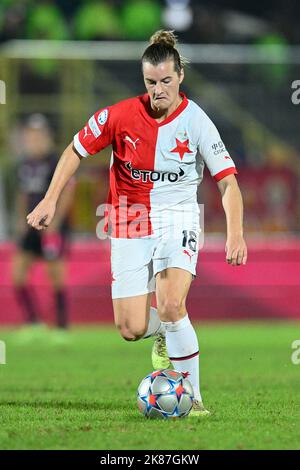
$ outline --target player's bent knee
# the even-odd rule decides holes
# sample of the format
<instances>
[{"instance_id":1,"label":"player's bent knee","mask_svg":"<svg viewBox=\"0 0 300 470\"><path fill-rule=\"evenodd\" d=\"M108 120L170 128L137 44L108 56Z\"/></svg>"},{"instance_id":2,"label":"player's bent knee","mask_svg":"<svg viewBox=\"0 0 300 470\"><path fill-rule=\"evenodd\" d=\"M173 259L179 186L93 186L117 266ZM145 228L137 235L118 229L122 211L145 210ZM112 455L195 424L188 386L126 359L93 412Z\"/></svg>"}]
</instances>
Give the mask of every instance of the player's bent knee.
<instances>
[{"instance_id":1,"label":"player's bent knee","mask_svg":"<svg viewBox=\"0 0 300 470\"><path fill-rule=\"evenodd\" d=\"M132 341L136 341L137 339L134 335L130 334L131 333L127 331L125 332L121 331L121 334L124 340L129 342Z\"/></svg>"},{"instance_id":2,"label":"player's bent knee","mask_svg":"<svg viewBox=\"0 0 300 470\"><path fill-rule=\"evenodd\" d=\"M143 337L146 331L146 328L140 328L136 327L134 328L130 328L124 325L116 325L119 330L122 337L127 341L136 341Z\"/></svg>"},{"instance_id":3,"label":"player's bent knee","mask_svg":"<svg viewBox=\"0 0 300 470\"><path fill-rule=\"evenodd\" d=\"M129 341L137 341L145 334L143 333L134 333L128 330L124 331L121 330L121 334L124 340Z\"/></svg>"},{"instance_id":4,"label":"player's bent knee","mask_svg":"<svg viewBox=\"0 0 300 470\"><path fill-rule=\"evenodd\" d=\"M175 298L164 298L158 305L158 309L159 315L162 321L170 321L174 322L180 320L185 314L186 313L185 308L185 303L179 299Z\"/></svg>"}]
</instances>

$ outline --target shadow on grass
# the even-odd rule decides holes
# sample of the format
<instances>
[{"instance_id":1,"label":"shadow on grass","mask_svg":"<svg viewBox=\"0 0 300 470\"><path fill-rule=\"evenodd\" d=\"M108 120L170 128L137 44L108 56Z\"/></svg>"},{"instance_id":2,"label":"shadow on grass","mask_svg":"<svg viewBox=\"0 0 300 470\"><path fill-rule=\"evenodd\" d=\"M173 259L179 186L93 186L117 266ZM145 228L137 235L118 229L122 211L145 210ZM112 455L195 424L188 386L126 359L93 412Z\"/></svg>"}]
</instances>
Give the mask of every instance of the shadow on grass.
<instances>
[{"instance_id":1,"label":"shadow on grass","mask_svg":"<svg viewBox=\"0 0 300 470\"><path fill-rule=\"evenodd\" d=\"M49 409L54 410L69 411L67 410L78 412L78 411L89 412L112 412L122 420L126 419L128 421L142 424L153 425L153 427L158 420L151 420L147 419L139 412L137 407L131 402L126 401L114 403L103 402L65 401L48 401L10 400L4 401L2 400L0 404L0 410L6 407L26 408L30 408L36 411ZM174 420L166 419L162 419L158 422L171 424L179 421L183 421L187 422L186 419Z\"/></svg>"},{"instance_id":2,"label":"shadow on grass","mask_svg":"<svg viewBox=\"0 0 300 470\"><path fill-rule=\"evenodd\" d=\"M33 401L11 400L2 400L0 404L0 408L8 406L15 407L25 407L49 409L57 409L81 411L129 411L132 407L131 403L118 401L117 403L101 402L69 401L41 401L37 400Z\"/></svg>"}]
</instances>

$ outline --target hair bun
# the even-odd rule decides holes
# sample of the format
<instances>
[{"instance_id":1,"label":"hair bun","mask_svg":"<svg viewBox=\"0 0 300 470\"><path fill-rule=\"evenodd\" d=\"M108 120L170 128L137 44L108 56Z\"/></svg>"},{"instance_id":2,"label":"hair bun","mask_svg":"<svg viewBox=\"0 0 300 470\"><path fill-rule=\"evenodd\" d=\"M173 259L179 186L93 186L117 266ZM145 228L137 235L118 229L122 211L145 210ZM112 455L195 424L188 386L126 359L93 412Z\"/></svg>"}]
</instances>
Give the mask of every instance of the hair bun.
<instances>
[{"instance_id":1,"label":"hair bun","mask_svg":"<svg viewBox=\"0 0 300 470\"><path fill-rule=\"evenodd\" d=\"M172 31L159 30L152 35L150 39L150 44L160 44L175 48L175 47L177 43L177 39L175 35Z\"/></svg>"}]
</instances>

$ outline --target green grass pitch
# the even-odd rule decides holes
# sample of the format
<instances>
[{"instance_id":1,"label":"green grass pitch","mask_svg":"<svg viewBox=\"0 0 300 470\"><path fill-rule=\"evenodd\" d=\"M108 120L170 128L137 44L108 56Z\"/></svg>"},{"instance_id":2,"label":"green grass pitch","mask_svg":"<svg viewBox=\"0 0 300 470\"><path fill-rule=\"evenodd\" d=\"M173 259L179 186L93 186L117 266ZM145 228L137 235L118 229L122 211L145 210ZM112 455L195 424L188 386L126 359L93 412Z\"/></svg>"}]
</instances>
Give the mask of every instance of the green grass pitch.
<instances>
[{"instance_id":1,"label":"green grass pitch","mask_svg":"<svg viewBox=\"0 0 300 470\"><path fill-rule=\"evenodd\" d=\"M293 340L300 339L299 323L274 323L235 323L198 325L197 330L200 346L202 389L205 404L212 412L212 417L201 419L186 418L179 420L147 420L139 413L136 403L136 389L142 378L152 370L150 359L152 340L148 339L133 343L124 342L113 327L99 326L73 329L70 333L70 342L66 345L55 346L51 340L44 339L28 345L20 345L16 339L18 335L11 330L0 330L0 339L6 341L7 355L7 365L0 365L0 449L99 449L103 450L124 449L162 450L241 449L300 449L300 365L293 365L291 360Z\"/></svg>"}]
</instances>

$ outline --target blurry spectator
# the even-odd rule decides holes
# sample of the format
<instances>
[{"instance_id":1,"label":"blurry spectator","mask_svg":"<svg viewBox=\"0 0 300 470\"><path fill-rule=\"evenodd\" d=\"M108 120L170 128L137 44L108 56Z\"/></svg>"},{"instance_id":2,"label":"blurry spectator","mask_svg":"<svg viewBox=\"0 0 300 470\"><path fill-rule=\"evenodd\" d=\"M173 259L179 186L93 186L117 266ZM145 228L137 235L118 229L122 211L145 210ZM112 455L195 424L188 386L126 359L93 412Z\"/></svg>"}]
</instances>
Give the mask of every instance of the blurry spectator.
<instances>
[{"instance_id":1,"label":"blurry spectator","mask_svg":"<svg viewBox=\"0 0 300 470\"><path fill-rule=\"evenodd\" d=\"M156 29L160 28L162 20L162 10L160 5L157 1L143 0L130 0L124 3L122 14L122 27L125 39L138 40L146 40Z\"/></svg>"},{"instance_id":2,"label":"blurry spectator","mask_svg":"<svg viewBox=\"0 0 300 470\"><path fill-rule=\"evenodd\" d=\"M117 38L120 34L120 24L119 19L114 7L103 1L91 0L85 3L82 3L75 15L74 22L74 34L76 39L87 40L110 39Z\"/></svg>"},{"instance_id":3,"label":"blurry spectator","mask_svg":"<svg viewBox=\"0 0 300 470\"><path fill-rule=\"evenodd\" d=\"M26 223L26 216L44 196L50 182L57 163L57 156L54 149L51 133L46 118L42 115L36 114L30 116L23 130L22 148L23 154L17 170L18 186L16 214L17 218L17 233L18 249L13 261L13 281L18 299L23 310L26 323L33 325L40 322L38 309L32 296L32 292L26 282L29 271L35 261L40 257L47 262L48 274L54 289L56 305L56 323L59 328L66 328L68 323L67 307L64 286L64 257L66 246L66 240L68 232L68 214L73 197L74 187L74 182L68 185L63 192L63 196L59 203L55 220L49 229L41 233L28 227Z\"/></svg>"}]
</instances>

